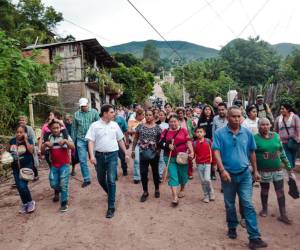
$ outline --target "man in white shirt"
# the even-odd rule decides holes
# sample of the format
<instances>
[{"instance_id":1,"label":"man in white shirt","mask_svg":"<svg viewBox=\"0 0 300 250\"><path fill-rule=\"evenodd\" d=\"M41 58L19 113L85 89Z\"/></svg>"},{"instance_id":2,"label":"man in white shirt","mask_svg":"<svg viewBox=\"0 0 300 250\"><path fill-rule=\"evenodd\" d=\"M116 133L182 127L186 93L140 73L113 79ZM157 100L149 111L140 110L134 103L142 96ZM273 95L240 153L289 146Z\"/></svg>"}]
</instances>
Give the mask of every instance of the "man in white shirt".
<instances>
[{"instance_id":1,"label":"man in white shirt","mask_svg":"<svg viewBox=\"0 0 300 250\"><path fill-rule=\"evenodd\" d=\"M100 120L92 123L87 133L85 138L88 139L88 146L90 158L90 162L94 164L96 168L98 182L107 194L108 196L108 208L106 218L111 218L114 216L115 208L115 204L116 184L115 182L117 174L118 158L118 153L119 147L123 150L126 155L126 160L130 157L126 154L126 150L124 140L123 141L124 136L118 124L114 120L115 115L114 110L112 106L108 104L101 106Z\"/></svg>"}]
</instances>

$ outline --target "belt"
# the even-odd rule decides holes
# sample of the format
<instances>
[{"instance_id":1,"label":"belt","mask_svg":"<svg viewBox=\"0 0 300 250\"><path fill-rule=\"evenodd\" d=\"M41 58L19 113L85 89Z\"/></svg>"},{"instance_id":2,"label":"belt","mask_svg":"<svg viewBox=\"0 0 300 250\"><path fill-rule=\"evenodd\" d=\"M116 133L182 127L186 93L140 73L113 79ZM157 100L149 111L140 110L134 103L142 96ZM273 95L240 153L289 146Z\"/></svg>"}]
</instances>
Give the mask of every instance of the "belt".
<instances>
[{"instance_id":1,"label":"belt","mask_svg":"<svg viewBox=\"0 0 300 250\"><path fill-rule=\"evenodd\" d=\"M96 151L96 154L101 155L109 155L109 154L117 152L117 151L106 152L102 152Z\"/></svg>"},{"instance_id":2,"label":"belt","mask_svg":"<svg viewBox=\"0 0 300 250\"><path fill-rule=\"evenodd\" d=\"M237 176L242 174L246 172L249 168L247 167L245 168L240 172L236 173L232 173L228 171L227 171L230 175Z\"/></svg>"}]
</instances>

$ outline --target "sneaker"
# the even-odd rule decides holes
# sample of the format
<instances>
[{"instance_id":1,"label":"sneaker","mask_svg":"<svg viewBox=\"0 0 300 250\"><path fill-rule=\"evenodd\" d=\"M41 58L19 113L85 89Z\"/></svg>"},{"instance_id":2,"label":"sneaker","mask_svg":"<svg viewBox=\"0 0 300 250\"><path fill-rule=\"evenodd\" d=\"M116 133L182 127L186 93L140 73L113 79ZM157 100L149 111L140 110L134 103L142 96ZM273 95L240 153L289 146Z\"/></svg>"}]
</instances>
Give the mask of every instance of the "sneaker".
<instances>
[{"instance_id":1,"label":"sneaker","mask_svg":"<svg viewBox=\"0 0 300 250\"><path fill-rule=\"evenodd\" d=\"M114 216L115 208L110 208L107 210L106 217L106 218L110 218L109 219L113 217Z\"/></svg>"},{"instance_id":2,"label":"sneaker","mask_svg":"<svg viewBox=\"0 0 300 250\"><path fill-rule=\"evenodd\" d=\"M89 181L84 181L82 185L82 188L84 188L91 184L91 182Z\"/></svg>"},{"instance_id":3,"label":"sneaker","mask_svg":"<svg viewBox=\"0 0 300 250\"><path fill-rule=\"evenodd\" d=\"M227 235L230 239L236 239L237 237L237 233L235 228L230 228L232 229L229 228Z\"/></svg>"},{"instance_id":4,"label":"sneaker","mask_svg":"<svg viewBox=\"0 0 300 250\"><path fill-rule=\"evenodd\" d=\"M246 228L246 223L245 219L242 218L240 221L240 223L241 227Z\"/></svg>"},{"instance_id":5,"label":"sneaker","mask_svg":"<svg viewBox=\"0 0 300 250\"><path fill-rule=\"evenodd\" d=\"M209 203L210 200L209 197L204 197L202 201L205 203Z\"/></svg>"},{"instance_id":6,"label":"sneaker","mask_svg":"<svg viewBox=\"0 0 300 250\"><path fill-rule=\"evenodd\" d=\"M211 180L216 180L216 176L211 176Z\"/></svg>"},{"instance_id":7,"label":"sneaker","mask_svg":"<svg viewBox=\"0 0 300 250\"><path fill-rule=\"evenodd\" d=\"M27 205L27 213L30 213L34 211L36 207L36 205L35 201L30 201L32 202L28 202Z\"/></svg>"},{"instance_id":8,"label":"sneaker","mask_svg":"<svg viewBox=\"0 0 300 250\"><path fill-rule=\"evenodd\" d=\"M251 239L249 242L249 247L250 249L265 248L269 245L268 244L262 240L260 239L262 238L258 238L256 239Z\"/></svg>"},{"instance_id":9,"label":"sneaker","mask_svg":"<svg viewBox=\"0 0 300 250\"><path fill-rule=\"evenodd\" d=\"M140 180L134 180L133 183L135 184L139 184L140 182Z\"/></svg>"},{"instance_id":10,"label":"sneaker","mask_svg":"<svg viewBox=\"0 0 300 250\"><path fill-rule=\"evenodd\" d=\"M72 171L71 174L71 176L76 176L76 172L74 171Z\"/></svg>"},{"instance_id":11,"label":"sneaker","mask_svg":"<svg viewBox=\"0 0 300 250\"><path fill-rule=\"evenodd\" d=\"M191 180L193 179L193 176L189 176L188 179Z\"/></svg>"},{"instance_id":12,"label":"sneaker","mask_svg":"<svg viewBox=\"0 0 300 250\"><path fill-rule=\"evenodd\" d=\"M21 214L25 214L27 211L27 204L23 204L20 206L19 213Z\"/></svg>"},{"instance_id":13,"label":"sneaker","mask_svg":"<svg viewBox=\"0 0 300 250\"><path fill-rule=\"evenodd\" d=\"M215 195L213 194L211 194L209 198L210 201L215 201Z\"/></svg>"},{"instance_id":14,"label":"sneaker","mask_svg":"<svg viewBox=\"0 0 300 250\"><path fill-rule=\"evenodd\" d=\"M68 211L68 203L66 202L62 202L61 205L60 210L61 212L65 212Z\"/></svg>"}]
</instances>

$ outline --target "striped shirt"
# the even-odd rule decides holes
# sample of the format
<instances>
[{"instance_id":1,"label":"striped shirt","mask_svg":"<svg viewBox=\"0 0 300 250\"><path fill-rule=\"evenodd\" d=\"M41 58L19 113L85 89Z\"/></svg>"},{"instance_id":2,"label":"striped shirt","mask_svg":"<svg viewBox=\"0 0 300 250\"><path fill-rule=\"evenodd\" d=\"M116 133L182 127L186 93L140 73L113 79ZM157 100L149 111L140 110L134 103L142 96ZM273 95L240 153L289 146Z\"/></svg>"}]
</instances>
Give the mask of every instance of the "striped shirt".
<instances>
[{"instance_id":1,"label":"striped shirt","mask_svg":"<svg viewBox=\"0 0 300 250\"><path fill-rule=\"evenodd\" d=\"M76 138L84 139L89 128L92 123L99 120L99 116L98 112L94 109L90 109L86 112L84 112L80 110L75 113L74 118L73 133L73 137L74 141Z\"/></svg>"}]
</instances>

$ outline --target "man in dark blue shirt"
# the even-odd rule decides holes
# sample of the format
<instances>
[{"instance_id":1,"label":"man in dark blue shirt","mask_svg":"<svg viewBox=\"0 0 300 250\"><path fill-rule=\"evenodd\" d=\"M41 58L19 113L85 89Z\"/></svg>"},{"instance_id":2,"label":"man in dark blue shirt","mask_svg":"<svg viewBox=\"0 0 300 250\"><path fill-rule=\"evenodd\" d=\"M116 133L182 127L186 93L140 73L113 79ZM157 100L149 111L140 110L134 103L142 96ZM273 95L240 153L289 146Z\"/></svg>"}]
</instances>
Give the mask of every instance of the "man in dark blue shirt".
<instances>
[{"instance_id":1,"label":"man in dark blue shirt","mask_svg":"<svg viewBox=\"0 0 300 250\"><path fill-rule=\"evenodd\" d=\"M234 106L229 108L228 117L228 125L217 130L214 135L213 146L212 146L220 173L222 178L222 185L224 196L228 229L228 237L232 239L237 238L236 228L238 223L235 205L235 198L238 193L245 217L247 230L249 237L249 247L252 249L267 247L267 244L261 240L257 220L256 213L252 201L252 178L249 166L249 159L253 168L253 177L257 182L260 178L257 169L255 152L256 146L254 138L251 132L240 125L242 114L241 110L238 107Z\"/></svg>"}]
</instances>

